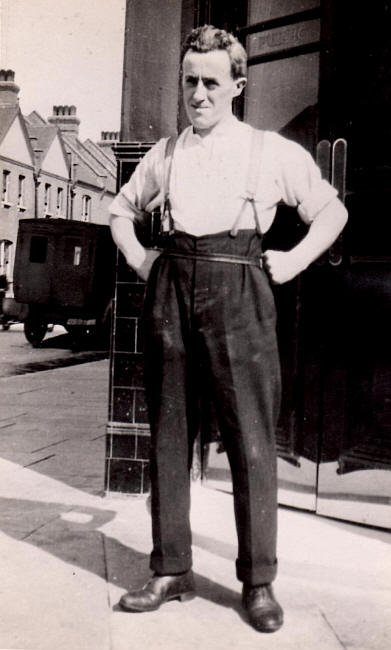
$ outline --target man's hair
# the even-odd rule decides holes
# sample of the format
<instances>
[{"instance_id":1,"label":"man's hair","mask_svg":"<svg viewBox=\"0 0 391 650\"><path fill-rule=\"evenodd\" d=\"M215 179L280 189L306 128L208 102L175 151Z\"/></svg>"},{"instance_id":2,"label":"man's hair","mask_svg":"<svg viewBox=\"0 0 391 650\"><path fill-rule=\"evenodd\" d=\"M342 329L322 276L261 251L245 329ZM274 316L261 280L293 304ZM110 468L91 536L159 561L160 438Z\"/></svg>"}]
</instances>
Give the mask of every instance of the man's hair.
<instances>
[{"instance_id":1,"label":"man's hair","mask_svg":"<svg viewBox=\"0 0 391 650\"><path fill-rule=\"evenodd\" d=\"M204 25L191 31L183 43L181 54L181 66L186 53L189 51L204 53L216 50L225 50L229 57L231 64L231 76L235 79L246 76L247 70L247 55L245 49L234 35L224 30L216 28L211 25Z\"/></svg>"}]
</instances>

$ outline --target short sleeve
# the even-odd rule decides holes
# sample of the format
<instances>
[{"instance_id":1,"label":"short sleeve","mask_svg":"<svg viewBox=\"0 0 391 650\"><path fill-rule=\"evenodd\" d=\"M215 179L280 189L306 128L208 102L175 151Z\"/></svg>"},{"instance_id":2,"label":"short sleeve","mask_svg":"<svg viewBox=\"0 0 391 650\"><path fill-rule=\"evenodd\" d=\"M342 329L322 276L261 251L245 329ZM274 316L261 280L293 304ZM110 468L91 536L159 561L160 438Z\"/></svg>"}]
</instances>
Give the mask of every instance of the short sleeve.
<instances>
[{"instance_id":1,"label":"short sleeve","mask_svg":"<svg viewBox=\"0 0 391 650\"><path fill-rule=\"evenodd\" d=\"M280 191L282 200L289 206L296 207L301 218L305 223L310 224L319 212L337 196L337 190L327 181L322 179L320 170L311 155L300 145L277 134L269 134L272 136L270 146L272 147L276 182Z\"/></svg>"},{"instance_id":2,"label":"short sleeve","mask_svg":"<svg viewBox=\"0 0 391 650\"><path fill-rule=\"evenodd\" d=\"M122 186L120 191L109 206L109 211L112 216L123 216L133 220L135 216L142 214L144 212L150 212L160 206L164 200L162 183L164 167L164 152L167 139L161 139L147 152L136 168L128 182Z\"/></svg>"}]
</instances>

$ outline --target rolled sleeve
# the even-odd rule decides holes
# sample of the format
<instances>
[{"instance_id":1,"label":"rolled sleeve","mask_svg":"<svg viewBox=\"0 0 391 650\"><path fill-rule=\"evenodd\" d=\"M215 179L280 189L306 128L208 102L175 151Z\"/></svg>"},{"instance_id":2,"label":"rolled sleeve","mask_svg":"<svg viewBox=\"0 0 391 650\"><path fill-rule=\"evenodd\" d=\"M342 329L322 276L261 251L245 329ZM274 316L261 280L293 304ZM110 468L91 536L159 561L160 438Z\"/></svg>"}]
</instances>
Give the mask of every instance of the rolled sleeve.
<instances>
[{"instance_id":1,"label":"rolled sleeve","mask_svg":"<svg viewBox=\"0 0 391 650\"><path fill-rule=\"evenodd\" d=\"M275 149L274 159L279 161L276 177L276 181L281 193L282 200L290 206L297 208L300 217L305 223L309 224L316 218L317 214L337 196L337 190L327 181L322 179L320 169L311 156L301 145L275 134L273 145Z\"/></svg>"},{"instance_id":2,"label":"rolled sleeve","mask_svg":"<svg viewBox=\"0 0 391 650\"><path fill-rule=\"evenodd\" d=\"M316 218L317 214L337 196L337 190L324 180L320 180L318 183L314 184L308 193L298 206L298 212L301 218L305 223L309 224Z\"/></svg>"},{"instance_id":3,"label":"rolled sleeve","mask_svg":"<svg viewBox=\"0 0 391 650\"><path fill-rule=\"evenodd\" d=\"M162 180L164 168L164 152L166 139L162 139L155 145L151 148L137 166L129 181L121 187L120 191L111 203L109 207L110 216L121 216L133 220L145 212L150 212L159 207L164 199L162 185Z\"/></svg>"},{"instance_id":4,"label":"rolled sleeve","mask_svg":"<svg viewBox=\"0 0 391 650\"><path fill-rule=\"evenodd\" d=\"M128 218L133 220L135 216L139 211L134 204L131 204L124 194L120 191L114 199L109 206L109 212L111 216L119 216Z\"/></svg>"}]
</instances>

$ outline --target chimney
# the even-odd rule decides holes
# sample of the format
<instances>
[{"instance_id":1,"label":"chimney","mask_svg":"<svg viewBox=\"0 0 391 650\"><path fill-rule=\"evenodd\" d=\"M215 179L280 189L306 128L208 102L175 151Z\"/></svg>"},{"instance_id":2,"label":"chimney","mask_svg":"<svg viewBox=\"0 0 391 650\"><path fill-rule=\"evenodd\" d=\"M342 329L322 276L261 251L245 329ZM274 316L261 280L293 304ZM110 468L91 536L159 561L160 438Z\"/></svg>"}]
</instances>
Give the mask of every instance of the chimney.
<instances>
[{"instance_id":1,"label":"chimney","mask_svg":"<svg viewBox=\"0 0 391 650\"><path fill-rule=\"evenodd\" d=\"M115 144L114 143L119 141L119 132L117 131L101 131L101 140L98 144L102 146Z\"/></svg>"},{"instance_id":2,"label":"chimney","mask_svg":"<svg viewBox=\"0 0 391 650\"><path fill-rule=\"evenodd\" d=\"M0 69L0 106L15 107L19 105L18 94L20 89L14 82L15 74L13 70Z\"/></svg>"},{"instance_id":3,"label":"chimney","mask_svg":"<svg viewBox=\"0 0 391 650\"><path fill-rule=\"evenodd\" d=\"M113 145L119 141L120 135L118 131L101 131L101 140L96 144L106 152L104 153L111 155Z\"/></svg>"},{"instance_id":4,"label":"chimney","mask_svg":"<svg viewBox=\"0 0 391 650\"><path fill-rule=\"evenodd\" d=\"M66 106L53 106L53 115L48 118L48 122L53 125L58 127L63 134L72 136L76 139L78 137L80 120L76 115L76 106Z\"/></svg>"}]
</instances>

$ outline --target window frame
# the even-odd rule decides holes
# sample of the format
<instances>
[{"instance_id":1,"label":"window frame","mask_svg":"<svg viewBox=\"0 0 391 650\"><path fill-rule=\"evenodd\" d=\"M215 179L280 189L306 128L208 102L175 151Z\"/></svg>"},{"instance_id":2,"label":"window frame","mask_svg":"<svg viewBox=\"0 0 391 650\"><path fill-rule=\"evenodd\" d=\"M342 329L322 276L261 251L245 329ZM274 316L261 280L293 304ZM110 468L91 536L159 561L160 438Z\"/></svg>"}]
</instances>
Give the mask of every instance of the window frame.
<instances>
[{"instance_id":1,"label":"window frame","mask_svg":"<svg viewBox=\"0 0 391 650\"><path fill-rule=\"evenodd\" d=\"M91 218L91 208L92 200L90 195L86 194L85 193L82 197L81 221L86 222L90 222Z\"/></svg>"},{"instance_id":2,"label":"window frame","mask_svg":"<svg viewBox=\"0 0 391 650\"><path fill-rule=\"evenodd\" d=\"M51 217L52 215L51 209L52 195L52 185L49 183L45 183L44 188L44 216L47 217Z\"/></svg>"},{"instance_id":3,"label":"window frame","mask_svg":"<svg viewBox=\"0 0 391 650\"><path fill-rule=\"evenodd\" d=\"M19 174L18 179L18 199L17 206L19 210L20 211L24 211L26 210L25 199L26 177L25 175L21 174Z\"/></svg>"},{"instance_id":4,"label":"window frame","mask_svg":"<svg viewBox=\"0 0 391 650\"><path fill-rule=\"evenodd\" d=\"M3 168L2 177L2 198L1 202L3 207L10 207L12 204L10 200L10 187L11 175L11 171Z\"/></svg>"},{"instance_id":5,"label":"window frame","mask_svg":"<svg viewBox=\"0 0 391 650\"><path fill-rule=\"evenodd\" d=\"M56 216L63 216L64 198L64 188L62 187L57 187L56 204Z\"/></svg>"}]
</instances>

